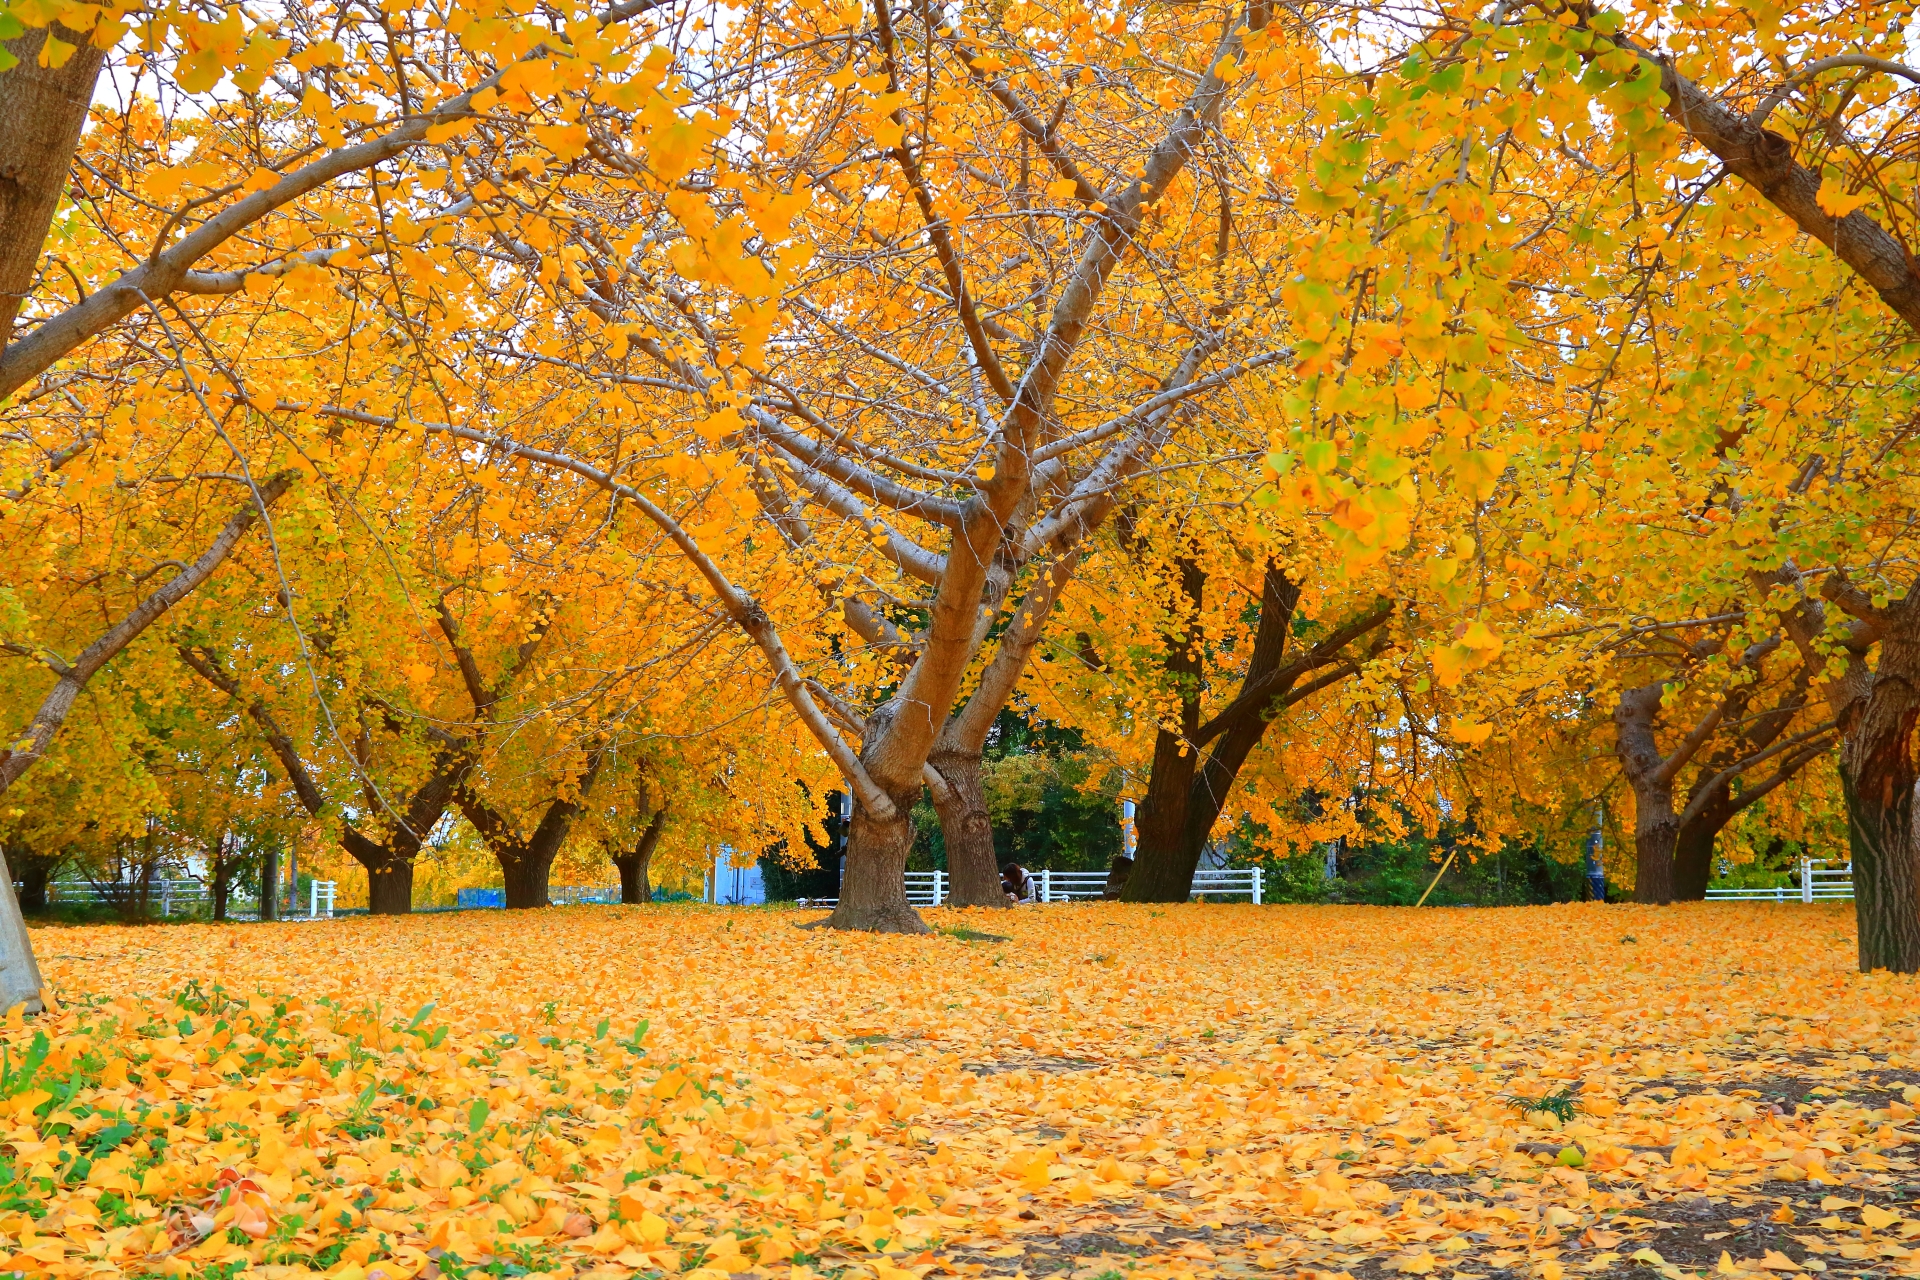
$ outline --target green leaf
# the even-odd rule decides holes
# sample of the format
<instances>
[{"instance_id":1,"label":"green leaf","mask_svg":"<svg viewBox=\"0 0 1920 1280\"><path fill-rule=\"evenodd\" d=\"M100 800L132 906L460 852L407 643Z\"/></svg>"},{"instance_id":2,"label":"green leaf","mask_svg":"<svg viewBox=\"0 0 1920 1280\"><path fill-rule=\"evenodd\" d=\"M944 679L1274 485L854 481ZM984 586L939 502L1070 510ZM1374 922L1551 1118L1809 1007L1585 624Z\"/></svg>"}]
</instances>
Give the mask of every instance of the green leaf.
<instances>
[{"instance_id":1,"label":"green leaf","mask_svg":"<svg viewBox=\"0 0 1920 1280\"><path fill-rule=\"evenodd\" d=\"M1643 61L1640 65L1638 75L1619 84L1619 91L1625 101L1637 104L1651 102L1660 91L1660 71L1653 63Z\"/></svg>"},{"instance_id":2,"label":"green leaf","mask_svg":"<svg viewBox=\"0 0 1920 1280\"><path fill-rule=\"evenodd\" d=\"M468 1112L468 1125L470 1134L477 1134L486 1122L490 1109L486 1098L475 1098Z\"/></svg>"}]
</instances>

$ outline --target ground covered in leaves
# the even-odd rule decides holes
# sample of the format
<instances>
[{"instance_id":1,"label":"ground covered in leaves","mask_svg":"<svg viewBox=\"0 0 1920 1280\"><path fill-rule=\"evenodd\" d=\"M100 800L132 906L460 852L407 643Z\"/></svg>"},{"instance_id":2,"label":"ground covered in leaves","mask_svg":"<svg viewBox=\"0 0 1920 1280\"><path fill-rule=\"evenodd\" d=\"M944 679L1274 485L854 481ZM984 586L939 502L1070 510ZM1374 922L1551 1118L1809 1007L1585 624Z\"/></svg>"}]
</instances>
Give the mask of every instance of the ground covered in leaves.
<instances>
[{"instance_id":1,"label":"ground covered in leaves","mask_svg":"<svg viewBox=\"0 0 1920 1280\"><path fill-rule=\"evenodd\" d=\"M0 1271L338 1277L651 1275L910 1276L1453 1275L1920 1274L1919 1001L1914 979L1852 973L1852 923L1844 907L1729 904L1663 909L1592 906L1477 911L1084 904L929 916L944 932L923 939L803 932L793 910L598 907L289 925L40 929L33 936L62 1011L0 1031Z\"/></svg>"}]
</instances>

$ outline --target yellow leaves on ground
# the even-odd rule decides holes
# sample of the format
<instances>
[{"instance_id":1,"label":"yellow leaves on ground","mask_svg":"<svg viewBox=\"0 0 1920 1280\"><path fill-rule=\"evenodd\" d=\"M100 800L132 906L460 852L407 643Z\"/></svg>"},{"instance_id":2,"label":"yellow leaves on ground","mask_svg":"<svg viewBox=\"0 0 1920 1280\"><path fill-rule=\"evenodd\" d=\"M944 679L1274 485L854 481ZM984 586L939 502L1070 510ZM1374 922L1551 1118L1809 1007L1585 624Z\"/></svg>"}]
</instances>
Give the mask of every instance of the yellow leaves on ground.
<instances>
[{"instance_id":1,"label":"yellow leaves on ground","mask_svg":"<svg viewBox=\"0 0 1920 1280\"><path fill-rule=\"evenodd\" d=\"M234 1263L359 1280L495 1262L543 1273L789 1274L899 1275L1124 1271L1166 1277L1260 1268L1285 1274L1593 1274L1640 1265L1662 1274L1875 1268L1910 1272L1911 1105L1886 1102L1886 1084L1914 1068L1914 981L1847 973L1846 915L1822 908L1549 908L1500 911L1501 948L1486 947L1486 912L1083 905L933 916L937 923L990 924L1007 942L804 933L793 911L586 908L286 926L38 930L66 1011L38 1026L10 1019L1 1115L13 1183L0 1229L0 1267L54 1275L197 1272Z\"/></svg>"}]
</instances>

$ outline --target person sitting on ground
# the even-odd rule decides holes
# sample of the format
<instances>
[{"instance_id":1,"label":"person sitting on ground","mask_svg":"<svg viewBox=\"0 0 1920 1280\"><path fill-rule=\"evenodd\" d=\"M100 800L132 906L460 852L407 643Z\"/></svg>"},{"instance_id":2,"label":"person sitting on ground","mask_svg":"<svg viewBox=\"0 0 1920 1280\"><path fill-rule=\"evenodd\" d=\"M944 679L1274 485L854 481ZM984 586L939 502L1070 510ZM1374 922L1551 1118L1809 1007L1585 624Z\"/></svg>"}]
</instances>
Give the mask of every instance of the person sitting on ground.
<instances>
[{"instance_id":1,"label":"person sitting on ground","mask_svg":"<svg viewBox=\"0 0 1920 1280\"><path fill-rule=\"evenodd\" d=\"M1002 888L1007 894L1010 902L1017 904L1034 902L1037 894L1036 885L1031 875L1019 863L1011 863L1002 868Z\"/></svg>"},{"instance_id":2,"label":"person sitting on ground","mask_svg":"<svg viewBox=\"0 0 1920 1280\"><path fill-rule=\"evenodd\" d=\"M1133 859L1123 854L1115 857L1110 867L1109 874L1102 896L1104 900L1118 900L1133 867Z\"/></svg>"}]
</instances>

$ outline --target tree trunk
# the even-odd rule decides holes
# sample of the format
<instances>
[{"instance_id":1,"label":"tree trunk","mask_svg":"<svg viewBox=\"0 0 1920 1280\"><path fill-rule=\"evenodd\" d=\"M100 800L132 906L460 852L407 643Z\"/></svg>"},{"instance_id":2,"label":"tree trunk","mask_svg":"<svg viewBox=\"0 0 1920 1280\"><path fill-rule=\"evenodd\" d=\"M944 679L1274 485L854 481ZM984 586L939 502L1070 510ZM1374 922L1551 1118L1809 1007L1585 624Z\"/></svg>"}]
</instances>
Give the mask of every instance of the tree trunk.
<instances>
[{"instance_id":1,"label":"tree trunk","mask_svg":"<svg viewBox=\"0 0 1920 1280\"><path fill-rule=\"evenodd\" d=\"M1673 813L1671 789L1664 787L1650 787L1645 789L1636 788L1636 879L1634 902L1642 904L1665 905L1674 901L1674 853L1679 827L1677 816Z\"/></svg>"},{"instance_id":2,"label":"tree trunk","mask_svg":"<svg viewBox=\"0 0 1920 1280\"><path fill-rule=\"evenodd\" d=\"M1191 786L1198 759L1197 751L1181 742L1182 735L1163 729L1158 734L1146 797L1136 810L1136 850L1134 866L1121 893L1121 901L1165 903L1189 901L1199 858L1187 839Z\"/></svg>"},{"instance_id":3,"label":"tree trunk","mask_svg":"<svg viewBox=\"0 0 1920 1280\"><path fill-rule=\"evenodd\" d=\"M501 858L505 890L505 906L509 909L533 909L549 906L549 882L552 857L543 857L527 852L518 856Z\"/></svg>"},{"instance_id":4,"label":"tree trunk","mask_svg":"<svg viewBox=\"0 0 1920 1280\"><path fill-rule=\"evenodd\" d=\"M414 863L410 858L392 857L380 866L367 866L369 882L369 915L396 915L411 914L412 906Z\"/></svg>"},{"instance_id":5,"label":"tree trunk","mask_svg":"<svg viewBox=\"0 0 1920 1280\"><path fill-rule=\"evenodd\" d=\"M1855 708L1841 748L1840 772L1847 809L1858 932L1859 966L1862 972L1884 969L1902 973L1920 972L1920 877L1917 873L1914 821L1916 770L1912 735L1920 712L1920 630L1914 626L1916 601L1911 597L1893 609L1881 638L1880 656L1866 700Z\"/></svg>"},{"instance_id":6,"label":"tree trunk","mask_svg":"<svg viewBox=\"0 0 1920 1280\"><path fill-rule=\"evenodd\" d=\"M262 861L260 877L259 920L264 922L282 919L280 900L280 851L276 845L269 845L262 855Z\"/></svg>"},{"instance_id":7,"label":"tree trunk","mask_svg":"<svg viewBox=\"0 0 1920 1280\"><path fill-rule=\"evenodd\" d=\"M888 821L878 821L856 800L851 824L838 904L824 924L830 928L892 933L923 934L932 932L906 899L904 872L913 841L913 826L910 816L914 795L907 793L891 797L896 808L896 816Z\"/></svg>"},{"instance_id":8,"label":"tree trunk","mask_svg":"<svg viewBox=\"0 0 1920 1280\"><path fill-rule=\"evenodd\" d=\"M505 890L505 905L510 909L531 909L549 906L549 872L578 814L583 810L605 757L602 749L595 749L578 784L578 797L553 800L531 836L522 840L512 820L489 806L464 779L455 792L455 802L501 865Z\"/></svg>"},{"instance_id":9,"label":"tree trunk","mask_svg":"<svg viewBox=\"0 0 1920 1280\"><path fill-rule=\"evenodd\" d=\"M979 753L939 752L928 761L947 783L947 794L934 793L934 806L939 817L947 858L949 881L949 905L1000 907L1009 906L1001 883L991 821L985 802Z\"/></svg>"},{"instance_id":10,"label":"tree trunk","mask_svg":"<svg viewBox=\"0 0 1920 1280\"><path fill-rule=\"evenodd\" d=\"M1165 665L1181 701L1179 730L1162 727L1157 734L1146 796L1137 809L1135 865L1121 894L1122 902L1185 902L1190 898L1195 867L1187 858L1188 803L1199 756L1194 743L1199 728L1201 657L1195 634L1206 580L1204 572L1190 559L1179 561L1181 595L1189 611L1175 624Z\"/></svg>"},{"instance_id":11,"label":"tree trunk","mask_svg":"<svg viewBox=\"0 0 1920 1280\"><path fill-rule=\"evenodd\" d=\"M665 805L653 815L636 849L612 859L619 870L621 879L621 901L623 905L651 904L650 863L661 836L669 812Z\"/></svg>"},{"instance_id":12,"label":"tree trunk","mask_svg":"<svg viewBox=\"0 0 1920 1280\"><path fill-rule=\"evenodd\" d=\"M228 900L232 875L231 871L223 867L215 871L210 885L211 917L214 922L226 922L228 918Z\"/></svg>"},{"instance_id":13,"label":"tree trunk","mask_svg":"<svg viewBox=\"0 0 1920 1280\"><path fill-rule=\"evenodd\" d=\"M1636 880L1633 899L1636 903L1663 905L1674 900L1673 857L1679 822L1673 806L1672 785L1667 758L1660 749L1655 730L1665 686L1663 681L1621 691L1613 716L1616 727L1616 754L1636 801Z\"/></svg>"},{"instance_id":14,"label":"tree trunk","mask_svg":"<svg viewBox=\"0 0 1920 1280\"><path fill-rule=\"evenodd\" d=\"M614 856L612 860L619 872L621 885L621 904L626 905L644 905L652 902L648 870L649 857L637 851Z\"/></svg>"},{"instance_id":15,"label":"tree trunk","mask_svg":"<svg viewBox=\"0 0 1920 1280\"><path fill-rule=\"evenodd\" d=\"M9 1010L18 1005L24 1005L27 1013L39 1013L44 1008L40 994L43 983L14 891L11 871L0 857L0 1004Z\"/></svg>"},{"instance_id":16,"label":"tree trunk","mask_svg":"<svg viewBox=\"0 0 1920 1280\"><path fill-rule=\"evenodd\" d=\"M19 904L23 909L43 912L47 908L49 889L54 863L49 859L28 855L24 857L16 857L21 883L19 894Z\"/></svg>"},{"instance_id":17,"label":"tree trunk","mask_svg":"<svg viewBox=\"0 0 1920 1280\"><path fill-rule=\"evenodd\" d=\"M65 187L105 54L87 35L57 25L33 29L5 44L18 63L0 75L0 349L10 342L16 317L32 289L46 235ZM76 47L61 67L40 67L39 56L49 35Z\"/></svg>"},{"instance_id":18,"label":"tree trunk","mask_svg":"<svg viewBox=\"0 0 1920 1280\"><path fill-rule=\"evenodd\" d=\"M348 828L342 835L343 847L367 870L370 915L388 915L411 914L414 860L385 845L375 843L353 828Z\"/></svg>"},{"instance_id":19,"label":"tree trunk","mask_svg":"<svg viewBox=\"0 0 1920 1280\"><path fill-rule=\"evenodd\" d=\"M1716 786L1698 814L1680 826L1676 835L1673 857L1673 896L1675 901L1702 901L1713 872L1713 862L1718 834L1738 811L1731 794L1730 784L1723 783Z\"/></svg>"}]
</instances>

